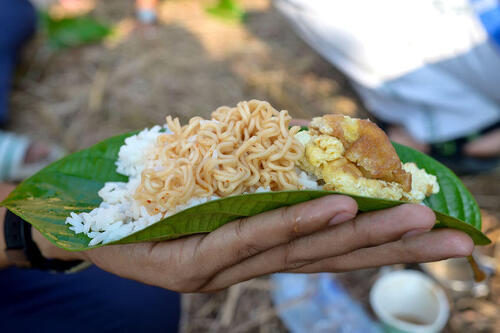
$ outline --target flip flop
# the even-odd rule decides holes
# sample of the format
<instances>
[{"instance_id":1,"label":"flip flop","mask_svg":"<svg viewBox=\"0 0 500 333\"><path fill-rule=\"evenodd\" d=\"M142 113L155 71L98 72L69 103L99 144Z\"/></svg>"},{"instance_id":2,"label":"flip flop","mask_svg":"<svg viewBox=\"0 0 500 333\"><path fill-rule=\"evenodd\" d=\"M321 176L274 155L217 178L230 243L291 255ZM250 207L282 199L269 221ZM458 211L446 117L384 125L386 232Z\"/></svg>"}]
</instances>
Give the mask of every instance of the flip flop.
<instances>
[{"instance_id":1,"label":"flip flop","mask_svg":"<svg viewBox=\"0 0 500 333\"><path fill-rule=\"evenodd\" d=\"M32 175L44 167L62 157L65 155L64 150L57 146L51 146L48 156L38 162L32 163L26 163L24 162L26 154L31 142L27 137L10 133L8 132L0 131L0 181L19 182Z\"/></svg>"}]
</instances>

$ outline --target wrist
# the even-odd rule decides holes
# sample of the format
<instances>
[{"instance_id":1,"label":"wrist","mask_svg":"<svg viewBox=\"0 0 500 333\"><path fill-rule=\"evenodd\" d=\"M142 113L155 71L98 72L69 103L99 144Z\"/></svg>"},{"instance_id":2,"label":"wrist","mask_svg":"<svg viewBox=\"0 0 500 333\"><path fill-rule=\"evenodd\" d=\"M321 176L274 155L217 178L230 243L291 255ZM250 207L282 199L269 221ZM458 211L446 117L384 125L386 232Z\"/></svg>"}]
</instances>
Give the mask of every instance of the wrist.
<instances>
[{"instance_id":1,"label":"wrist","mask_svg":"<svg viewBox=\"0 0 500 333\"><path fill-rule=\"evenodd\" d=\"M5 253L11 264L21 268L35 269L57 273L69 273L79 271L89 266L89 262L83 262L80 255L60 249L51 243L46 239L27 222L12 212L7 211L4 218L4 233Z\"/></svg>"},{"instance_id":2,"label":"wrist","mask_svg":"<svg viewBox=\"0 0 500 333\"><path fill-rule=\"evenodd\" d=\"M3 269L13 265L8 258L5 251L6 246L5 242L4 233L4 221L6 210L4 207L0 207L0 269ZM16 186L10 184L0 183L0 201L5 199L8 195Z\"/></svg>"},{"instance_id":3,"label":"wrist","mask_svg":"<svg viewBox=\"0 0 500 333\"><path fill-rule=\"evenodd\" d=\"M38 231L30 226L31 232L29 232L30 238L35 247L37 247L42 257L48 259L53 259L65 261L71 261L80 260L89 261L89 259L84 252L72 252L63 250L54 245L49 241ZM7 255L6 249L7 247L4 231L5 223L6 209L0 206L0 270L14 265L15 263L11 261ZM14 189L14 185L0 183L0 200L2 200Z\"/></svg>"},{"instance_id":4,"label":"wrist","mask_svg":"<svg viewBox=\"0 0 500 333\"><path fill-rule=\"evenodd\" d=\"M83 252L73 252L61 249L53 244L42 235L39 231L32 227L32 237L33 241L38 247L43 257L50 259L55 259L67 261L74 260L80 260L89 261L86 257Z\"/></svg>"},{"instance_id":5,"label":"wrist","mask_svg":"<svg viewBox=\"0 0 500 333\"><path fill-rule=\"evenodd\" d=\"M4 229L3 224L4 226L4 220L6 209L4 208L0 208L0 245L1 243L0 250L0 269L3 269L7 268L12 265L7 256L5 250L4 233Z\"/></svg>"}]
</instances>

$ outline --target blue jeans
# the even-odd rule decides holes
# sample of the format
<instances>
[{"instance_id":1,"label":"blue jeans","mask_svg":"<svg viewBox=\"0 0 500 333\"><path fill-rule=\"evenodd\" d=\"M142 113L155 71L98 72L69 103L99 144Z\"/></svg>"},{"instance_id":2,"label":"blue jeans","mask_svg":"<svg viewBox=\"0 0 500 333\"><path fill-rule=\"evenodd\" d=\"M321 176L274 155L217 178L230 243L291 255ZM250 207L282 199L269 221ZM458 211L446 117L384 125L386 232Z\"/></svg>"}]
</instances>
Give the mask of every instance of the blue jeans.
<instances>
[{"instance_id":1,"label":"blue jeans","mask_svg":"<svg viewBox=\"0 0 500 333\"><path fill-rule=\"evenodd\" d=\"M177 332L180 315L180 294L118 277L93 266L85 271L68 275L47 273L41 271L12 268L0 271L0 332L6 333L15 332L68 332L72 333L111 332Z\"/></svg>"},{"instance_id":2,"label":"blue jeans","mask_svg":"<svg viewBox=\"0 0 500 333\"><path fill-rule=\"evenodd\" d=\"M5 123L8 119L8 99L13 72L20 48L32 35L35 29L36 23L36 12L32 5L26 0L0 0L0 125Z\"/></svg>"}]
</instances>

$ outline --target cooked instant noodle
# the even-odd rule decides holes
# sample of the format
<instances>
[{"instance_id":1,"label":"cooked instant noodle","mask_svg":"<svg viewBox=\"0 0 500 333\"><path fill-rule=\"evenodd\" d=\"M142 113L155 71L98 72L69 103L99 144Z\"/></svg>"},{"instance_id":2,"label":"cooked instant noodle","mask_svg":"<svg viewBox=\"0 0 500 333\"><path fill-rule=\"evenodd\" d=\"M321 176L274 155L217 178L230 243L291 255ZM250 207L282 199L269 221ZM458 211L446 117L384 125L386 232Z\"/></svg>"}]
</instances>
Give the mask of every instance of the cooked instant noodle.
<instances>
[{"instance_id":1,"label":"cooked instant noodle","mask_svg":"<svg viewBox=\"0 0 500 333\"><path fill-rule=\"evenodd\" d=\"M116 163L118 173L128 176L128 182L107 182L97 194L103 199L100 206L87 213L73 214L65 220L75 233L84 233L91 239L90 246L102 243L108 243L126 237L184 209L224 197L246 193L291 190L331 190L349 194L388 199L421 202L425 197L438 192L439 188L436 177L427 173L412 163L402 164L385 133L369 121L334 115L329 115L313 119L309 131L300 131L299 127L289 127L290 117L287 111L277 111L268 102L253 100L248 102L241 102L235 107L220 107L212 113L210 121L194 116L186 126L181 126L178 119L167 118L166 127L155 126L127 138L120 149Z\"/></svg>"},{"instance_id":2,"label":"cooked instant noodle","mask_svg":"<svg viewBox=\"0 0 500 333\"><path fill-rule=\"evenodd\" d=\"M296 162L303 156L304 146L293 136L301 129L297 127L288 128L291 118L286 111L277 111L267 102L254 100L247 102L240 102L235 108L221 107L212 113L212 120L207 121L199 117L192 118L187 125L181 126L178 119L167 118L167 126L173 134L160 134L151 155L155 166L142 171L141 182L136 191L135 198L145 206L150 214L166 211L186 202L193 197L206 197L214 195L221 197L241 194L245 192L252 192L262 187L274 191L298 189L298 177L295 168Z\"/></svg>"}]
</instances>

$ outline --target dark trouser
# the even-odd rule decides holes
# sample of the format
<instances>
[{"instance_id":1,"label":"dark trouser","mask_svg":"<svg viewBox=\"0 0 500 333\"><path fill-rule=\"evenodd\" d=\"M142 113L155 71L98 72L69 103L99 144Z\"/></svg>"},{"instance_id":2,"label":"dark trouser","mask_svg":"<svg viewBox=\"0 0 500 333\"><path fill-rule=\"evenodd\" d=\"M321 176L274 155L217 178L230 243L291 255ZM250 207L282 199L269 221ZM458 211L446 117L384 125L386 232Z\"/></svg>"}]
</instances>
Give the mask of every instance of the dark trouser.
<instances>
[{"instance_id":1,"label":"dark trouser","mask_svg":"<svg viewBox=\"0 0 500 333\"><path fill-rule=\"evenodd\" d=\"M85 271L70 275L53 274L32 270L23 270L15 268L0 271L0 332L66 332L73 333L86 332L177 332L180 315L180 298L179 294L114 276L95 267L92 267ZM34 32L36 16L33 6L27 0L0 0L0 123L4 123L8 117L7 109L8 97L13 71L20 47Z\"/></svg>"},{"instance_id":2,"label":"dark trouser","mask_svg":"<svg viewBox=\"0 0 500 333\"><path fill-rule=\"evenodd\" d=\"M117 332L177 332L180 315L180 295L176 293L114 276L95 267L92 267L84 271L67 275L46 273L41 271L12 268L0 271L0 332L6 333L15 332L63 332L68 333Z\"/></svg>"},{"instance_id":3,"label":"dark trouser","mask_svg":"<svg viewBox=\"0 0 500 333\"><path fill-rule=\"evenodd\" d=\"M8 99L13 71L19 51L24 42L28 40L35 30L36 20L36 12L32 5L26 0L0 0L0 125L3 125L8 119L8 111L7 113Z\"/></svg>"}]
</instances>

